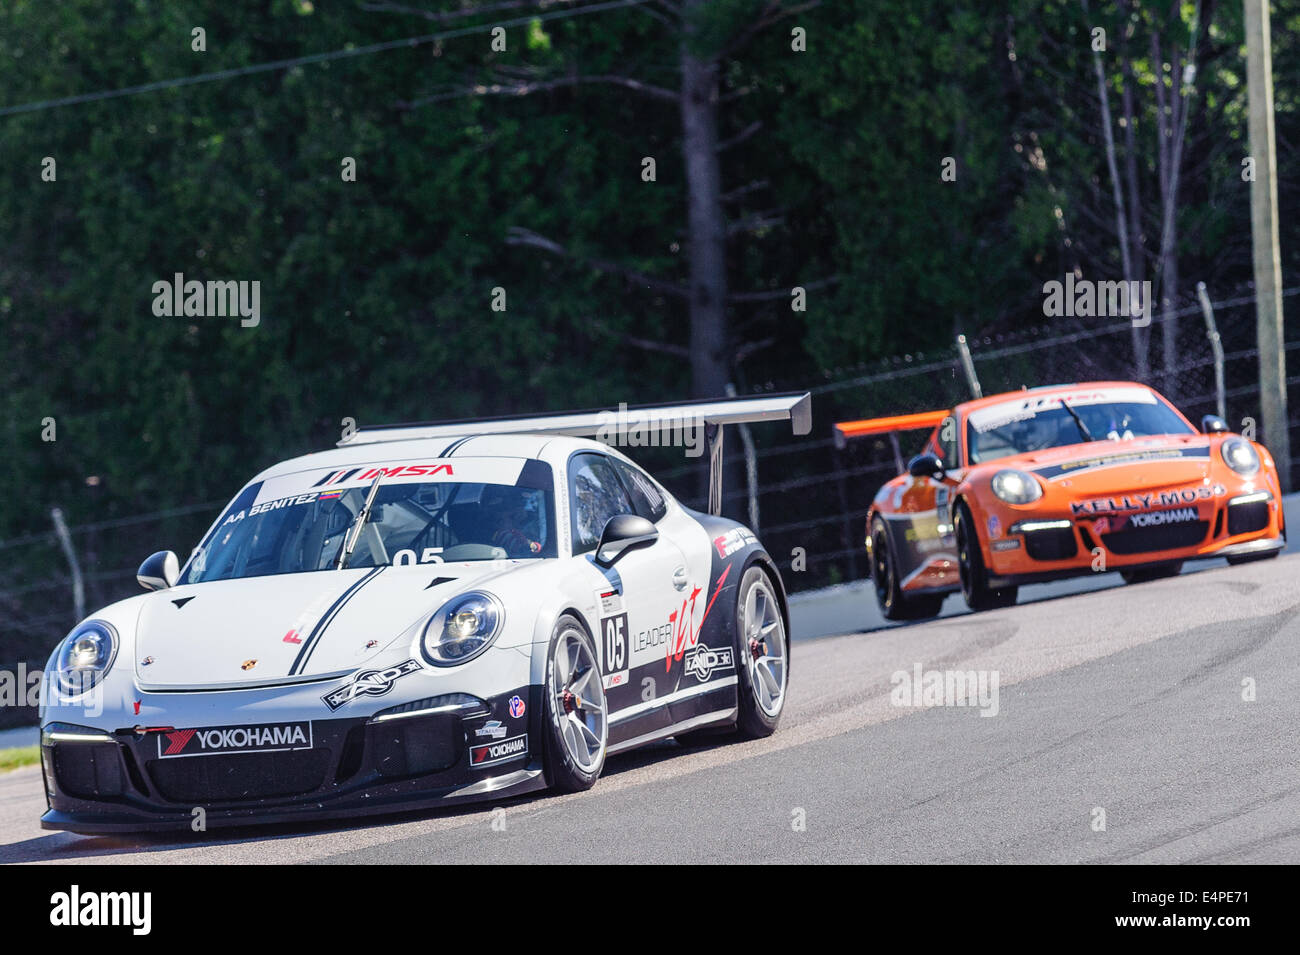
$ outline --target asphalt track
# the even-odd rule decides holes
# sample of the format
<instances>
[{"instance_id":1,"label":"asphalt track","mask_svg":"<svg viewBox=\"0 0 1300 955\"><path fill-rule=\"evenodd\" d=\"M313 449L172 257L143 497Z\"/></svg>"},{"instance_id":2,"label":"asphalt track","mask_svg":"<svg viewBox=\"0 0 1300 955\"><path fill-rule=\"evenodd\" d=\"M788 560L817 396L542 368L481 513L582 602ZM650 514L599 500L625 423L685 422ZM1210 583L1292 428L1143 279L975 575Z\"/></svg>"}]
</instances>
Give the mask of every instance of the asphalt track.
<instances>
[{"instance_id":1,"label":"asphalt track","mask_svg":"<svg viewBox=\"0 0 1300 955\"><path fill-rule=\"evenodd\" d=\"M0 862L263 863L740 862L1300 862L1300 764L1295 757L1300 677L1300 555L1260 563L1209 569L1139 586L1115 586L992 612L795 643L789 701L780 730L771 739L686 750L671 742L611 759L595 790L574 796L535 796L487 807L348 823L166 836L98 838L43 832L36 823L43 808L39 769L27 768L0 775ZM957 706L905 707L890 703L891 674L923 669L997 672L997 715ZM1252 681L1255 699L1244 699L1243 681Z\"/></svg>"}]
</instances>

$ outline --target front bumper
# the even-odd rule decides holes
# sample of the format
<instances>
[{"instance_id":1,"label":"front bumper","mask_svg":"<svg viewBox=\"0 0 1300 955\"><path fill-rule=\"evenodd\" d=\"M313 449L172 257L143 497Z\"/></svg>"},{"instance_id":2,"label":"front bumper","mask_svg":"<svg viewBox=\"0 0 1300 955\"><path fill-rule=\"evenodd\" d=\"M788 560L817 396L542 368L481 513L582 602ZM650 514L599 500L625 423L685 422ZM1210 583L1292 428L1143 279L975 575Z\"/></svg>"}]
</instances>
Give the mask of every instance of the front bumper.
<instances>
[{"instance_id":1,"label":"front bumper","mask_svg":"<svg viewBox=\"0 0 1300 955\"><path fill-rule=\"evenodd\" d=\"M997 588L1105 571L1126 570L1191 560L1227 557L1263 556L1285 548L1282 508L1275 495L1252 492L1184 509L1194 513L1180 514L1177 522L1150 521L1149 512L1137 515L1148 520L1142 524L1126 523L1119 526L1113 515L1039 514L1006 524L1007 534L988 542L989 585Z\"/></svg>"},{"instance_id":2,"label":"front bumper","mask_svg":"<svg viewBox=\"0 0 1300 955\"><path fill-rule=\"evenodd\" d=\"M529 718L542 704L541 687L521 687L457 710L429 710L310 721L310 745L277 750L168 756L170 738L158 729L142 732L133 729L54 732L56 723L42 727L42 760L49 810L42 816L41 827L85 834L211 828L372 815L516 795L545 788L539 720ZM527 702L519 717L512 714L514 696Z\"/></svg>"}]
</instances>

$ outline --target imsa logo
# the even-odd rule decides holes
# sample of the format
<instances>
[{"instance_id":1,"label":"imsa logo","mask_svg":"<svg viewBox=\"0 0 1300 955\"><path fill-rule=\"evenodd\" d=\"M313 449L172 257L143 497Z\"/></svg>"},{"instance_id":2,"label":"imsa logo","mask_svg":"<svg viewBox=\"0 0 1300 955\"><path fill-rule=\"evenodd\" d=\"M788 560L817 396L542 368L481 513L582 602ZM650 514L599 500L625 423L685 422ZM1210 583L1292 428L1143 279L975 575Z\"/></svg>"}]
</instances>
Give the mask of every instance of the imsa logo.
<instances>
[{"instance_id":1,"label":"imsa logo","mask_svg":"<svg viewBox=\"0 0 1300 955\"><path fill-rule=\"evenodd\" d=\"M701 644L686 653L685 658L685 674L695 676L699 682L706 682L715 671L726 671L734 669L733 653L731 648L714 649Z\"/></svg>"},{"instance_id":2,"label":"imsa logo","mask_svg":"<svg viewBox=\"0 0 1300 955\"><path fill-rule=\"evenodd\" d=\"M528 754L528 740L526 734L499 742L475 746L471 748L470 754L471 769L513 759Z\"/></svg>"},{"instance_id":3,"label":"imsa logo","mask_svg":"<svg viewBox=\"0 0 1300 955\"><path fill-rule=\"evenodd\" d=\"M361 696L382 696L389 692L397 679L422 669L421 665L412 658L399 664L382 670L367 670L360 673L348 684L321 697L332 712Z\"/></svg>"}]
</instances>

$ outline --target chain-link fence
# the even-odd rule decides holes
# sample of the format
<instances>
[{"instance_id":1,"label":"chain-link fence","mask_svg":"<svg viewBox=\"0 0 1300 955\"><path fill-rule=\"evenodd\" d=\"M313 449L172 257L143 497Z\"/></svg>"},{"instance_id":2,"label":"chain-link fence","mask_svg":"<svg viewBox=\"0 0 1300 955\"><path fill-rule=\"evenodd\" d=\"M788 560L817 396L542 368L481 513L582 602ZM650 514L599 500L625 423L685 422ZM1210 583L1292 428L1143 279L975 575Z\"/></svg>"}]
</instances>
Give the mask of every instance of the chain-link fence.
<instances>
[{"instance_id":1,"label":"chain-link fence","mask_svg":"<svg viewBox=\"0 0 1300 955\"><path fill-rule=\"evenodd\" d=\"M775 435L775 429L753 429L757 444L759 531L766 546L780 562L789 590L796 591L862 578L867 572L863 542L867 509L878 488L899 472L893 446L886 435L852 442L838 450L830 436L835 421L948 408L973 396L954 340L935 352L892 357L870 366L827 372L826 381L813 385L814 429L805 440ZM1207 303L1219 341L1216 349L1203 305L1195 299L1140 330L1123 320L1093 321L1054 319L1027 332L972 338L968 341L974 369L984 395L1044 385L1095 380L1140 380L1162 391L1197 425L1204 414L1223 413L1233 431L1260 426L1255 300L1252 293ZM1300 373L1288 377L1291 448L1300 450ZM723 498L727 514L742 519L746 516L748 491L742 481L731 481ZM690 487L674 486L690 469L681 467L655 472L690 503L701 503ZM1300 372L1300 329L1288 326L1286 347L1289 367ZM919 451L927 432L898 434L903 459ZM794 390L808 383L778 381L771 390ZM1282 292L1288 305L1300 287Z\"/></svg>"},{"instance_id":2,"label":"chain-link fence","mask_svg":"<svg viewBox=\"0 0 1300 955\"><path fill-rule=\"evenodd\" d=\"M66 540L58 531L56 519L51 514L49 531L0 541L0 674L32 674L42 668L51 649L81 617L115 601L141 592L135 576L140 561L152 551L172 547L187 554L225 501L210 501L159 512L67 526ZM35 722L35 711L24 706L0 705L0 729Z\"/></svg>"},{"instance_id":3,"label":"chain-link fence","mask_svg":"<svg viewBox=\"0 0 1300 955\"><path fill-rule=\"evenodd\" d=\"M866 510L877 489L898 472L894 449L885 435L836 447L831 428L836 421L948 408L972 395L956 346L946 343L934 352L892 357L869 366L828 371L820 382L774 382L763 390L808 390L813 393L814 426L810 435L793 438L785 428L761 425L752 429L757 469L757 530L782 568L789 590L798 591L860 578L866 574L863 540ZM170 548L186 555L225 501L211 501L158 513L78 524L73 514L66 547L55 530L0 542L0 670L42 665L48 652L79 616L71 560L79 566L86 612L139 592L134 573L141 559L154 550ZM1056 320L1028 332L969 339L973 367L985 395L1048 384L1107 379L1146 381L1168 395L1195 424L1203 414L1218 413L1216 355L1199 303L1192 301L1168 319L1156 315L1136 345L1146 345L1145 361L1137 349L1130 323ZM1254 296L1242 296L1211 303L1222 348L1222 394L1229 426L1241 431L1247 418L1260 421ZM680 449L630 451L688 505L703 508L702 458L683 462ZM724 514L749 521L751 501L742 456L743 442L728 431ZM1300 449L1300 376L1288 378L1291 444ZM927 434L918 432L899 435L904 459L919 450ZM1300 334L1288 329L1288 365L1300 372ZM3 706L0 721L30 722L30 714ZM1288 304L1300 288L1284 290Z\"/></svg>"}]
</instances>

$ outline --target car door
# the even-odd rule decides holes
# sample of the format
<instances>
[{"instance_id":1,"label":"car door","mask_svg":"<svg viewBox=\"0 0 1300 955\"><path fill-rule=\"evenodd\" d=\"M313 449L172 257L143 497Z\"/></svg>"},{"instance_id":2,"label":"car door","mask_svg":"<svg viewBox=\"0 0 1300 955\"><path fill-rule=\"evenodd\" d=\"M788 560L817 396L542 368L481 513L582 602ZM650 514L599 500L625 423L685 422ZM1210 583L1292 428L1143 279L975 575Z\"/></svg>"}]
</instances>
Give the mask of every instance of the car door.
<instances>
[{"instance_id":1,"label":"car door","mask_svg":"<svg viewBox=\"0 0 1300 955\"><path fill-rule=\"evenodd\" d=\"M673 630L670 618L680 603L680 586L685 577L684 554L670 536L661 533L653 545L626 551L608 568L594 561L597 540L607 521L618 514L638 514L640 510L619 475L615 462L599 452L582 452L569 459L568 476L574 554L585 556L593 570L599 621L597 647L608 704L611 745L667 724L667 709L652 705L665 691L666 662Z\"/></svg>"},{"instance_id":2,"label":"car door","mask_svg":"<svg viewBox=\"0 0 1300 955\"><path fill-rule=\"evenodd\" d=\"M947 585L959 580L951 515L951 488L960 481L961 469L958 422L955 416L949 416L938 426L925 446L924 453L937 455L944 464L948 480L937 480L931 476L912 477L901 498L899 511L909 518L901 523L904 538L899 549L904 587L915 579L917 584L925 587Z\"/></svg>"}]
</instances>

